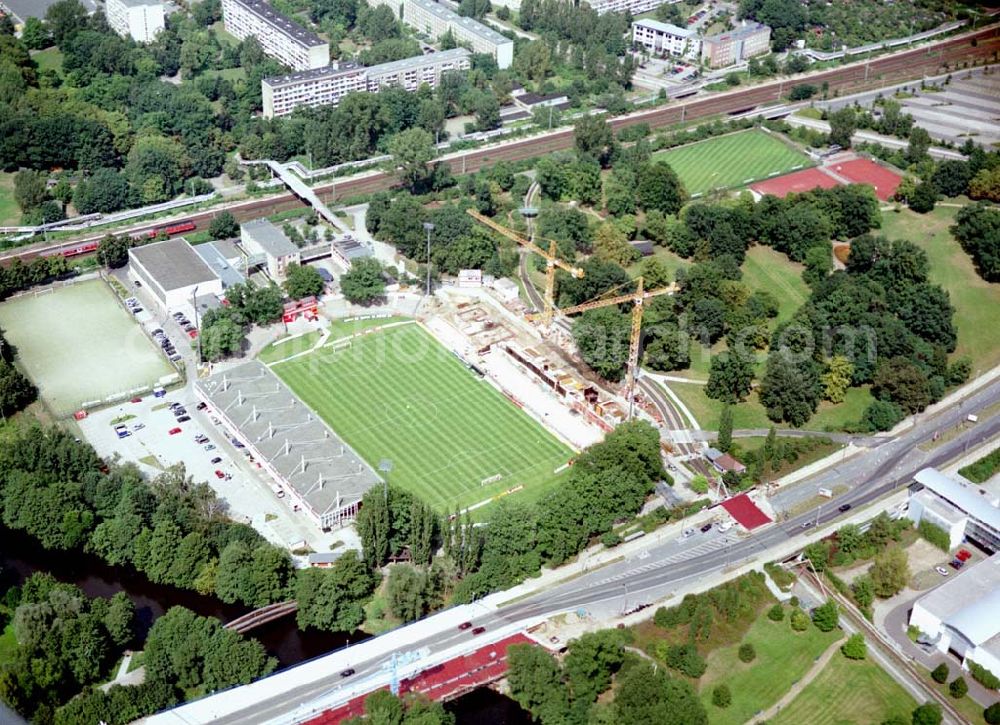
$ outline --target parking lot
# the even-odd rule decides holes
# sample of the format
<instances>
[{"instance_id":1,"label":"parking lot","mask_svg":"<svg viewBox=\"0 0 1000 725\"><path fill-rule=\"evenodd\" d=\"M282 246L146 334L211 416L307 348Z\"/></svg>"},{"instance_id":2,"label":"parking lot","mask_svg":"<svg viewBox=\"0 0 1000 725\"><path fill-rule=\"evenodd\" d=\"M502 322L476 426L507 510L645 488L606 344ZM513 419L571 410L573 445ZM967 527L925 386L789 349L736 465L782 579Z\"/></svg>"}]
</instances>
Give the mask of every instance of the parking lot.
<instances>
[{"instance_id":1,"label":"parking lot","mask_svg":"<svg viewBox=\"0 0 1000 725\"><path fill-rule=\"evenodd\" d=\"M304 541L315 552L329 551L333 542L342 541L350 547L358 544L352 530L339 530L324 534L302 513L292 511L289 504L277 498L271 489L268 477L250 460L245 450L236 448L212 422L212 409L197 410L198 402L191 390L170 391L160 399L149 394L136 402L127 402L95 412L78 423L84 436L103 458L118 454L124 460L136 463L148 476L153 477L179 462L184 462L187 474L195 481L208 483L228 508L228 515L234 520L248 523L273 543L288 549L297 548ZM123 426L124 435L117 432L115 426ZM175 411L169 406L178 404L183 407Z\"/></svg>"}]
</instances>

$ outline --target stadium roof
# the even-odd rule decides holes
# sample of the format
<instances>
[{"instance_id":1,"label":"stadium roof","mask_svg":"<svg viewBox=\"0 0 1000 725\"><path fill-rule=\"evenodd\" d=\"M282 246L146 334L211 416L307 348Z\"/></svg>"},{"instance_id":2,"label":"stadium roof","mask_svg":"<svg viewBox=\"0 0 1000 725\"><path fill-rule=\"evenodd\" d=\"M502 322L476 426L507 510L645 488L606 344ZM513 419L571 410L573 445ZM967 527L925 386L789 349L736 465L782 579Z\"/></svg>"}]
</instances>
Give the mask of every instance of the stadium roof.
<instances>
[{"instance_id":1,"label":"stadium roof","mask_svg":"<svg viewBox=\"0 0 1000 725\"><path fill-rule=\"evenodd\" d=\"M283 15L277 12L268 4L262 0L234 0L239 4L262 19L278 31L303 47L311 47L327 44L317 34L305 28Z\"/></svg>"},{"instance_id":2,"label":"stadium roof","mask_svg":"<svg viewBox=\"0 0 1000 725\"><path fill-rule=\"evenodd\" d=\"M652 19L641 19L633 22L634 26L646 27L656 31L677 37L687 38L697 36L697 32L693 30L662 22Z\"/></svg>"},{"instance_id":3,"label":"stadium roof","mask_svg":"<svg viewBox=\"0 0 1000 725\"><path fill-rule=\"evenodd\" d=\"M129 249L129 255L145 269L165 291L179 289L201 283L215 280L219 277L184 238L175 238Z\"/></svg>"},{"instance_id":4,"label":"stadium roof","mask_svg":"<svg viewBox=\"0 0 1000 725\"><path fill-rule=\"evenodd\" d=\"M296 254L300 250L284 233L284 232L269 220L265 218L247 222L241 225L241 231L246 233L267 254L274 257L282 257Z\"/></svg>"},{"instance_id":5,"label":"stadium roof","mask_svg":"<svg viewBox=\"0 0 1000 725\"><path fill-rule=\"evenodd\" d=\"M381 481L380 477L308 407L261 362L251 361L196 382L196 386L220 417L224 417L318 516L337 511L360 501L365 492Z\"/></svg>"},{"instance_id":6,"label":"stadium roof","mask_svg":"<svg viewBox=\"0 0 1000 725\"><path fill-rule=\"evenodd\" d=\"M921 607L959 633L973 644L978 646L996 637L1000 632L1000 587L1000 555L994 555L988 559L967 567L957 575L949 579L919 600Z\"/></svg>"},{"instance_id":7,"label":"stadium roof","mask_svg":"<svg viewBox=\"0 0 1000 725\"><path fill-rule=\"evenodd\" d=\"M988 492L984 489L975 486L963 484L947 476L932 468L925 468L915 474L914 480L972 517L1000 532L1000 510L994 505Z\"/></svg>"},{"instance_id":8,"label":"stadium roof","mask_svg":"<svg viewBox=\"0 0 1000 725\"><path fill-rule=\"evenodd\" d=\"M723 501L722 506L736 521L746 529L751 530L772 521L745 493Z\"/></svg>"}]
</instances>

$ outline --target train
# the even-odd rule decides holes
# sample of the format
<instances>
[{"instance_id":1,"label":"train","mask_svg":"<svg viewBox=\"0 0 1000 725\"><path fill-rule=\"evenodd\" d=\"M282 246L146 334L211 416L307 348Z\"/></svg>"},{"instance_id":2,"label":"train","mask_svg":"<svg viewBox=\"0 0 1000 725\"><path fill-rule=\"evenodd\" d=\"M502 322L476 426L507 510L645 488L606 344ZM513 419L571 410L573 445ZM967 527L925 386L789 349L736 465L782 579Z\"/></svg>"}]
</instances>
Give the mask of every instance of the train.
<instances>
[{"instance_id":1,"label":"train","mask_svg":"<svg viewBox=\"0 0 1000 725\"><path fill-rule=\"evenodd\" d=\"M170 237L195 230L197 226L193 220L186 220L172 224L134 232L129 235L132 240L154 239L162 234ZM65 258L70 258L96 252L100 243L99 239L75 244L70 244L50 249L42 252L41 256L56 256L60 255Z\"/></svg>"}]
</instances>

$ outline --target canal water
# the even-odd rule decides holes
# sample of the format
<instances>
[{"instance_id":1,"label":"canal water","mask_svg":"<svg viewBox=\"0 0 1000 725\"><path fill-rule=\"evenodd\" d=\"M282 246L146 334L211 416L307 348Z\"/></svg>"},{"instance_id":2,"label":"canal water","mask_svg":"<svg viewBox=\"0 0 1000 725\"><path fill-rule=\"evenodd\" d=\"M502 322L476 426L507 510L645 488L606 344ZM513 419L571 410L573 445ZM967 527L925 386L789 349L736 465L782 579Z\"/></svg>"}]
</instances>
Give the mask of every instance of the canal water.
<instances>
[{"instance_id":1,"label":"canal water","mask_svg":"<svg viewBox=\"0 0 1000 725\"><path fill-rule=\"evenodd\" d=\"M110 597L118 592L125 592L135 605L141 634L145 635L154 620L172 606L184 606L200 615L215 617L224 622L230 621L248 612L249 608L239 605L228 605L215 598L171 586L154 584L143 575L127 567L111 566L96 556L79 552L47 551L30 536L0 526L0 591L22 582L35 571L51 573L56 579L77 585L90 597ZM254 629L248 634L261 642L269 654L277 658L281 669L370 637L360 630L350 634L298 630L292 615ZM457 725L529 725L533 720L514 701L490 689L482 688L448 704L447 709L456 715Z\"/></svg>"}]
</instances>

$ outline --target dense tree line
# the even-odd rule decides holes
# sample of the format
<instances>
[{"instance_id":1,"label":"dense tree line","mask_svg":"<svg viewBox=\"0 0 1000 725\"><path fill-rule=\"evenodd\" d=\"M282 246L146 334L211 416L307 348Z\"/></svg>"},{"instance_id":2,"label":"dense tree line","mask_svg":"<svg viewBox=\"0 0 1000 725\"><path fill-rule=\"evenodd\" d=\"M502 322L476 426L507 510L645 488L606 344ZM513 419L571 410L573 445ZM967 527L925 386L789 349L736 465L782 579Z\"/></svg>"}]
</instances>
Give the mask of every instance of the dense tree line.
<instances>
[{"instance_id":1,"label":"dense tree line","mask_svg":"<svg viewBox=\"0 0 1000 725\"><path fill-rule=\"evenodd\" d=\"M963 207L956 216L956 222L951 228L952 233L972 259L981 277L990 282L1000 281L1000 212L984 203Z\"/></svg>"},{"instance_id":2,"label":"dense tree line","mask_svg":"<svg viewBox=\"0 0 1000 725\"><path fill-rule=\"evenodd\" d=\"M16 348L8 342L0 329L0 411L5 417L21 410L36 399L38 390L25 375L15 366Z\"/></svg>"}]
</instances>

